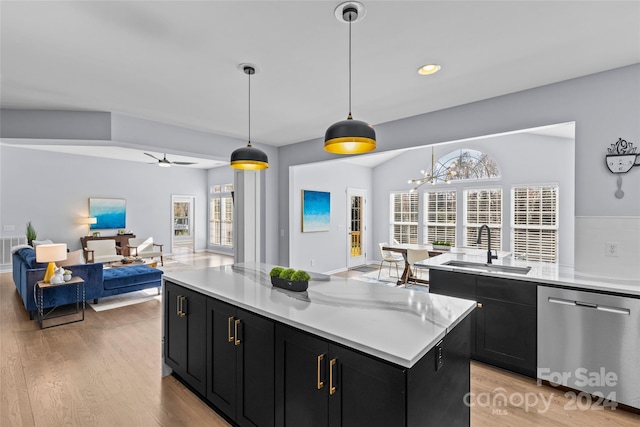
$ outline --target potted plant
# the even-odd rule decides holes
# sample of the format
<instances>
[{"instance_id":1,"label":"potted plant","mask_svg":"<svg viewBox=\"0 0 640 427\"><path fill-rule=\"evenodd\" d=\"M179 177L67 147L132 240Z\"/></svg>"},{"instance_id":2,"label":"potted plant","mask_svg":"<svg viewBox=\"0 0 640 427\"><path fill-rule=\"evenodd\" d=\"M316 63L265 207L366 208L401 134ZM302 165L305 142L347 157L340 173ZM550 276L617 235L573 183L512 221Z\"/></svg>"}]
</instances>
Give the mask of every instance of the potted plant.
<instances>
[{"instance_id":1,"label":"potted plant","mask_svg":"<svg viewBox=\"0 0 640 427\"><path fill-rule=\"evenodd\" d=\"M72 276L72 271L70 270L64 269L63 273L63 277L64 281L68 281L71 280Z\"/></svg>"},{"instance_id":2,"label":"potted plant","mask_svg":"<svg viewBox=\"0 0 640 427\"><path fill-rule=\"evenodd\" d=\"M432 244L434 250L445 251L449 251L452 245L452 243L448 241L434 241Z\"/></svg>"},{"instance_id":3,"label":"potted plant","mask_svg":"<svg viewBox=\"0 0 640 427\"><path fill-rule=\"evenodd\" d=\"M35 241L37 237L37 233L31 222L32 221L28 221L26 225L26 236L28 243L28 245L32 246L32 243L34 239Z\"/></svg>"},{"instance_id":4,"label":"potted plant","mask_svg":"<svg viewBox=\"0 0 640 427\"><path fill-rule=\"evenodd\" d=\"M273 286L298 292L306 290L308 287L308 282L311 278L309 274L302 270L297 270L289 268L279 267L273 267L270 272L271 282Z\"/></svg>"}]
</instances>

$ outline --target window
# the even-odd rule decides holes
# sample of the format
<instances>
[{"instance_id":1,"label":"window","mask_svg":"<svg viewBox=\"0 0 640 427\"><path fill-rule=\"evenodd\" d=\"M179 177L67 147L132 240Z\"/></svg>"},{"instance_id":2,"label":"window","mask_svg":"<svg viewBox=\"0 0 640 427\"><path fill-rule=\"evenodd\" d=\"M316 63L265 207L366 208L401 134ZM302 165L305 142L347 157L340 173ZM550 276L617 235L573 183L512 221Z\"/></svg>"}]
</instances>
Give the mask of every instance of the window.
<instances>
[{"instance_id":1,"label":"window","mask_svg":"<svg viewBox=\"0 0 640 427\"><path fill-rule=\"evenodd\" d=\"M487 240L487 236L484 235L480 244L477 244L478 232L481 225L485 224L489 226L491 234L491 248L498 250L501 248L502 213L502 188L493 188L491 189L474 189L465 191L465 241L464 245L486 249L488 248Z\"/></svg>"},{"instance_id":2,"label":"window","mask_svg":"<svg viewBox=\"0 0 640 427\"><path fill-rule=\"evenodd\" d=\"M447 241L452 242L455 246L456 222L456 190L451 191L429 191L424 193L424 233L423 240L425 244L429 244L435 241Z\"/></svg>"},{"instance_id":3,"label":"window","mask_svg":"<svg viewBox=\"0 0 640 427\"><path fill-rule=\"evenodd\" d=\"M409 243L414 244L418 243L418 223L419 201L418 194L407 192L405 193L392 193L390 197L390 202L391 210L390 214L391 220L391 242L404 244Z\"/></svg>"},{"instance_id":4,"label":"window","mask_svg":"<svg viewBox=\"0 0 640 427\"><path fill-rule=\"evenodd\" d=\"M229 247L233 247L233 202L232 198L233 184L220 185L212 186L210 190L210 212L209 241L211 245L216 245Z\"/></svg>"},{"instance_id":5,"label":"window","mask_svg":"<svg viewBox=\"0 0 640 427\"><path fill-rule=\"evenodd\" d=\"M558 186L551 185L547 186L531 186L513 187L512 192L512 246L514 254L521 256L528 260L551 262L557 262L558 208Z\"/></svg>"}]
</instances>

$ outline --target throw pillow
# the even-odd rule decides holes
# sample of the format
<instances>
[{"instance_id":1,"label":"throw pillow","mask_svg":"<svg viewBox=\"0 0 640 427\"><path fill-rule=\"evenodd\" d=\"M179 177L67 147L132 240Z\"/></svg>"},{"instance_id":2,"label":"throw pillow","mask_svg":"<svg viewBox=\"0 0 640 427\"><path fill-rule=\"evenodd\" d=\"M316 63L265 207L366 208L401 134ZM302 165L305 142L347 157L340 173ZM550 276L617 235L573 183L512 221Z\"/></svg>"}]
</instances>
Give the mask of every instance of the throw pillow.
<instances>
[{"instance_id":1,"label":"throw pillow","mask_svg":"<svg viewBox=\"0 0 640 427\"><path fill-rule=\"evenodd\" d=\"M67 259L63 261L56 262L56 265L65 267L68 266L81 264L85 264L84 256L82 251L84 250L80 249L75 251L67 253Z\"/></svg>"},{"instance_id":2,"label":"throw pillow","mask_svg":"<svg viewBox=\"0 0 640 427\"><path fill-rule=\"evenodd\" d=\"M32 248L30 245L26 244L21 244L11 247L11 252L12 254L19 251L21 249L27 248L31 249Z\"/></svg>"},{"instance_id":3,"label":"throw pillow","mask_svg":"<svg viewBox=\"0 0 640 427\"><path fill-rule=\"evenodd\" d=\"M34 240L32 241L32 245L34 248L38 245L45 244L53 244L54 242L48 239L47 240L43 240L39 241L40 240Z\"/></svg>"}]
</instances>

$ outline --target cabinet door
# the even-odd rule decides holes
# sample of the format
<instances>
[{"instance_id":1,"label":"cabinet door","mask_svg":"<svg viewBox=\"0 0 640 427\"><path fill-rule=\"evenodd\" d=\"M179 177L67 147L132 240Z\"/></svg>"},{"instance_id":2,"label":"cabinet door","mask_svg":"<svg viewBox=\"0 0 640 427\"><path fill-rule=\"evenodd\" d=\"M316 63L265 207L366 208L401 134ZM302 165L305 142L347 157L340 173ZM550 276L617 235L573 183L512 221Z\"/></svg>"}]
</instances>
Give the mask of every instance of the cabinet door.
<instances>
[{"instance_id":1,"label":"cabinet door","mask_svg":"<svg viewBox=\"0 0 640 427\"><path fill-rule=\"evenodd\" d=\"M206 394L206 296L165 281L166 310L165 353L167 364L172 367L177 375L202 395Z\"/></svg>"},{"instance_id":2,"label":"cabinet door","mask_svg":"<svg viewBox=\"0 0 640 427\"><path fill-rule=\"evenodd\" d=\"M328 416L328 380L326 363L328 356L328 344L324 341L299 331L277 324L276 332L276 426L283 427L324 427L329 425Z\"/></svg>"},{"instance_id":3,"label":"cabinet door","mask_svg":"<svg viewBox=\"0 0 640 427\"><path fill-rule=\"evenodd\" d=\"M477 301L476 284L476 275L460 273L431 269L429 273L429 292L449 296ZM477 309L470 314L471 321L470 328L470 352L472 357L475 357L476 351L477 319Z\"/></svg>"},{"instance_id":4,"label":"cabinet door","mask_svg":"<svg viewBox=\"0 0 640 427\"><path fill-rule=\"evenodd\" d=\"M476 309L477 332L476 341L476 358L483 361L535 378L536 374L536 338L537 334L536 307L499 300L478 297L478 302L483 306Z\"/></svg>"},{"instance_id":5,"label":"cabinet door","mask_svg":"<svg viewBox=\"0 0 640 427\"><path fill-rule=\"evenodd\" d=\"M275 334L273 321L261 317L238 308L236 316L240 323L237 338L240 342L237 348L237 405L236 420L240 426L248 426L273 427L275 422Z\"/></svg>"},{"instance_id":6,"label":"cabinet door","mask_svg":"<svg viewBox=\"0 0 640 427\"><path fill-rule=\"evenodd\" d=\"M382 427L405 426L406 421L405 370L336 345L330 345L328 384L330 416L329 421L329 426L356 427L364 426L371 427Z\"/></svg>"},{"instance_id":7,"label":"cabinet door","mask_svg":"<svg viewBox=\"0 0 640 427\"><path fill-rule=\"evenodd\" d=\"M236 307L208 297L207 302L207 322L208 326L207 349L207 356L209 367L206 396L210 401L231 418L235 418L236 412L237 380L236 345L235 332L237 328L235 324Z\"/></svg>"},{"instance_id":8,"label":"cabinet door","mask_svg":"<svg viewBox=\"0 0 640 427\"><path fill-rule=\"evenodd\" d=\"M164 316L165 321L164 330L165 347L164 345L165 362L176 372L180 375L183 370L186 369L186 345L187 341L186 328L186 319L180 316L179 311L181 292L179 287L170 282L165 282L164 295L163 294L165 311Z\"/></svg>"}]
</instances>

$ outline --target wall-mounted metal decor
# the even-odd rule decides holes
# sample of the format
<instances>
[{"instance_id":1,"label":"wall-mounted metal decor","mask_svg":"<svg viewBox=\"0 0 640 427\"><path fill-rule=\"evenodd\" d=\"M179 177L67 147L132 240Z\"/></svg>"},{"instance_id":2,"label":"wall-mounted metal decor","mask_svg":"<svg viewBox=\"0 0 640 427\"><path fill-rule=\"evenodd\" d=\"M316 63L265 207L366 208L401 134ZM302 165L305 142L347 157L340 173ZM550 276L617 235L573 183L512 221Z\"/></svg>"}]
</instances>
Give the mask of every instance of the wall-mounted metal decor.
<instances>
[{"instance_id":1,"label":"wall-mounted metal decor","mask_svg":"<svg viewBox=\"0 0 640 427\"><path fill-rule=\"evenodd\" d=\"M633 143L627 141L619 138L617 142L607 149L608 153L606 156L606 164L611 173L620 174L628 172L633 166L640 166L640 154L636 154L637 148L633 147ZM621 198L625 195L622 189L622 178L620 175L617 180L617 189L615 193L616 198Z\"/></svg>"}]
</instances>

